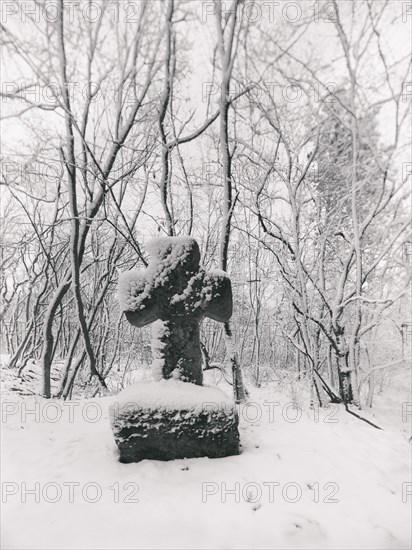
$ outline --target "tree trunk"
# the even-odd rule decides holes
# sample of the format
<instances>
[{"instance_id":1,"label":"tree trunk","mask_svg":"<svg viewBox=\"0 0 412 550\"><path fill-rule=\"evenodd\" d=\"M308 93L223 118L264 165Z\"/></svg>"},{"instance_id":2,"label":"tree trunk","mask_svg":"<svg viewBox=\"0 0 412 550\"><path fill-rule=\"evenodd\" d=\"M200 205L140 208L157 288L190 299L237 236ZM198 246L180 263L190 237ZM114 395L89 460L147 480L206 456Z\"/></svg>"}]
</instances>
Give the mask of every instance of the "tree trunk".
<instances>
[{"instance_id":1,"label":"tree trunk","mask_svg":"<svg viewBox=\"0 0 412 550\"><path fill-rule=\"evenodd\" d=\"M219 104L220 116L220 148L223 176L223 197L222 218L220 238L220 269L227 272L229 243L231 227L231 220L234 204L232 198L232 175L231 170L232 160L229 148L229 137L228 120L230 103L229 98L229 88L233 63L232 51L237 17L238 0L234 0L231 9L231 18L227 43L225 43L225 28L222 28L222 1L217 0L216 21L218 36L218 48L220 53L222 81L221 95ZM226 345L229 352L230 361L232 368L234 392L236 403L246 400L246 392L244 387L242 375L236 351L234 346L230 324L225 322Z\"/></svg>"}]
</instances>

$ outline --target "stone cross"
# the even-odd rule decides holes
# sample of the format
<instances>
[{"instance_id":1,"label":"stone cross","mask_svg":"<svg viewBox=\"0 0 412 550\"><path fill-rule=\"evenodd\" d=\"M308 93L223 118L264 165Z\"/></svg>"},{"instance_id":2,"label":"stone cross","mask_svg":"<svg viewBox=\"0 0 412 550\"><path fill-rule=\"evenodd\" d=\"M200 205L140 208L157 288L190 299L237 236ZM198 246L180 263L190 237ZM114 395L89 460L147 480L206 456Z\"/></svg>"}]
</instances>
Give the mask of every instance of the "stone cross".
<instances>
[{"instance_id":1,"label":"stone cross","mask_svg":"<svg viewBox=\"0 0 412 550\"><path fill-rule=\"evenodd\" d=\"M153 323L152 330L152 351L153 355L152 372L155 380L174 378L202 386L202 358L200 345L199 326L201 319L205 316L220 322L227 322L232 314L232 293L230 280L225 272L217 270L208 272L199 267L200 253L196 240L190 237L160 237L149 242L148 248L151 258L148 267L143 271L131 270L120 275L119 282L119 295L121 308L130 324L140 327Z\"/></svg>"}]
</instances>

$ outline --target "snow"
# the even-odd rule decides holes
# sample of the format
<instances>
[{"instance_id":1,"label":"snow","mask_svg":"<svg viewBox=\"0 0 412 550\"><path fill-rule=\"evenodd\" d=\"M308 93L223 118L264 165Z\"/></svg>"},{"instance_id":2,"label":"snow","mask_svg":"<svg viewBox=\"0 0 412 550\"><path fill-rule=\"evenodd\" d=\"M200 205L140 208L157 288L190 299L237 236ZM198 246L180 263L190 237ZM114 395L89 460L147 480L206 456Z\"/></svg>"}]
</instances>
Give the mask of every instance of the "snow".
<instances>
[{"instance_id":1,"label":"snow","mask_svg":"<svg viewBox=\"0 0 412 550\"><path fill-rule=\"evenodd\" d=\"M166 296L168 300L167 309L170 314L189 314L200 309L207 309L211 302L215 302L214 307L216 316L219 309L217 303L222 297L226 297L226 302L231 291L230 282L226 273L220 270L206 271L199 267L200 253L195 239L188 237L163 237L154 239L148 243L147 247L151 255L151 260L148 267L144 271L132 270L120 274L118 288L120 306L123 311L136 312L144 310L142 313L155 309L158 304L157 289L168 287L170 292L162 292L164 305ZM229 307L225 304L224 311Z\"/></svg>"},{"instance_id":2,"label":"snow","mask_svg":"<svg viewBox=\"0 0 412 550\"><path fill-rule=\"evenodd\" d=\"M190 256L194 256L200 259L200 254L197 242L193 237L187 236L178 236L176 237L158 237L149 241L147 245L147 249L151 257L162 261L165 265L168 264L174 268L178 263L182 263Z\"/></svg>"},{"instance_id":3,"label":"snow","mask_svg":"<svg viewBox=\"0 0 412 550\"><path fill-rule=\"evenodd\" d=\"M411 452L407 437L391 431L380 431L353 417L337 404L327 411L296 408L276 385L252 391L250 404L239 408L242 453L238 456L211 460L206 458L178 460L169 462L145 461L135 464L120 464L109 421L109 409L116 397L64 402L5 393L2 411L2 549L189 549L246 549L291 548L380 549L410 548ZM169 380L165 386L178 395L180 384ZM190 388L190 400L197 400ZM33 488L36 494L26 493Z\"/></svg>"},{"instance_id":4,"label":"snow","mask_svg":"<svg viewBox=\"0 0 412 550\"><path fill-rule=\"evenodd\" d=\"M193 237L181 236L179 237L161 237L153 239L148 243L147 248L151 258L149 265L144 271L132 270L120 274L119 279L119 300L123 311L135 311L147 307L147 302L151 300L154 294L155 289L163 286L168 283L170 277L176 268L183 269L186 264L190 262L192 269L198 270L200 255L197 243ZM187 272L188 275L192 274Z\"/></svg>"},{"instance_id":5,"label":"snow","mask_svg":"<svg viewBox=\"0 0 412 550\"><path fill-rule=\"evenodd\" d=\"M120 274L118 288L120 305L123 311L132 311L144 307L143 300L150 298L151 288L143 273L137 270L131 270Z\"/></svg>"},{"instance_id":6,"label":"snow","mask_svg":"<svg viewBox=\"0 0 412 550\"><path fill-rule=\"evenodd\" d=\"M229 398L222 390L216 387L206 386L200 386L190 383L174 379L163 380L157 381L145 380L127 387L119 394L114 399L112 406L113 411L120 414L124 411L131 411L135 405L141 410L162 410L166 411L179 410L183 410L200 411L208 407L211 409L220 407L224 410L228 410L234 407L233 399Z\"/></svg>"}]
</instances>

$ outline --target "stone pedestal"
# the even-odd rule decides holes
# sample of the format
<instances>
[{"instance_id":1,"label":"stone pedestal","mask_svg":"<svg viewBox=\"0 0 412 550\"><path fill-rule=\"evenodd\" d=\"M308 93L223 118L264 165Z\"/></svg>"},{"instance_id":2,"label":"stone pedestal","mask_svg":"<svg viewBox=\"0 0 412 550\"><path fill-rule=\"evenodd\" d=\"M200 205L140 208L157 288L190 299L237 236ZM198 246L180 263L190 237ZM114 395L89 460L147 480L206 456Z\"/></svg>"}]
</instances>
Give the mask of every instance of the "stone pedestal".
<instances>
[{"instance_id":1,"label":"stone pedestal","mask_svg":"<svg viewBox=\"0 0 412 550\"><path fill-rule=\"evenodd\" d=\"M219 388L205 387L170 379L159 381L144 381L130 386L117 395L111 407L111 424L120 455L120 461L125 463L138 462L145 459L166 460L203 457L216 458L239 454L238 416L234 403Z\"/></svg>"}]
</instances>

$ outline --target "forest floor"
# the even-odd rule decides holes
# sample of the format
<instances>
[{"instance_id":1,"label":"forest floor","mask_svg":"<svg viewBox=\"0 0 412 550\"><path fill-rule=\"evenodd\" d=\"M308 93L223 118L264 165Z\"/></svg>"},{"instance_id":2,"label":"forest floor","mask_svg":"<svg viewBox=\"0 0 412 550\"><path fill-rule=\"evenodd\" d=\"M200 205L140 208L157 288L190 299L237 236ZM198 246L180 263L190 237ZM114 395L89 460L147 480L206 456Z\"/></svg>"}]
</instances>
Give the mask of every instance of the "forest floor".
<instances>
[{"instance_id":1,"label":"forest floor","mask_svg":"<svg viewBox=\"0 0 412 550\"><path fill-rule=\"evenodd\" d=\"M366 411L356 411L384 428L379 430L347 413L341 406L335 405L326 410L295 406L288 395L273 384L252 391L249 405L239 408L242 451L240 455L221 459L189 459L166 462L146 461L135 464L120 464L110 427L108 410L116 396L63 402L22 395L10 390L7 376L3 376L1 457L2 477L2 549L9 549L244 549L288 548L386 549L411 547L411 523L410 512L412 499L410 434L411 416L410 396L396 392L386 415L382 401L374 417Z\"/></svg>"}]
</instances>

